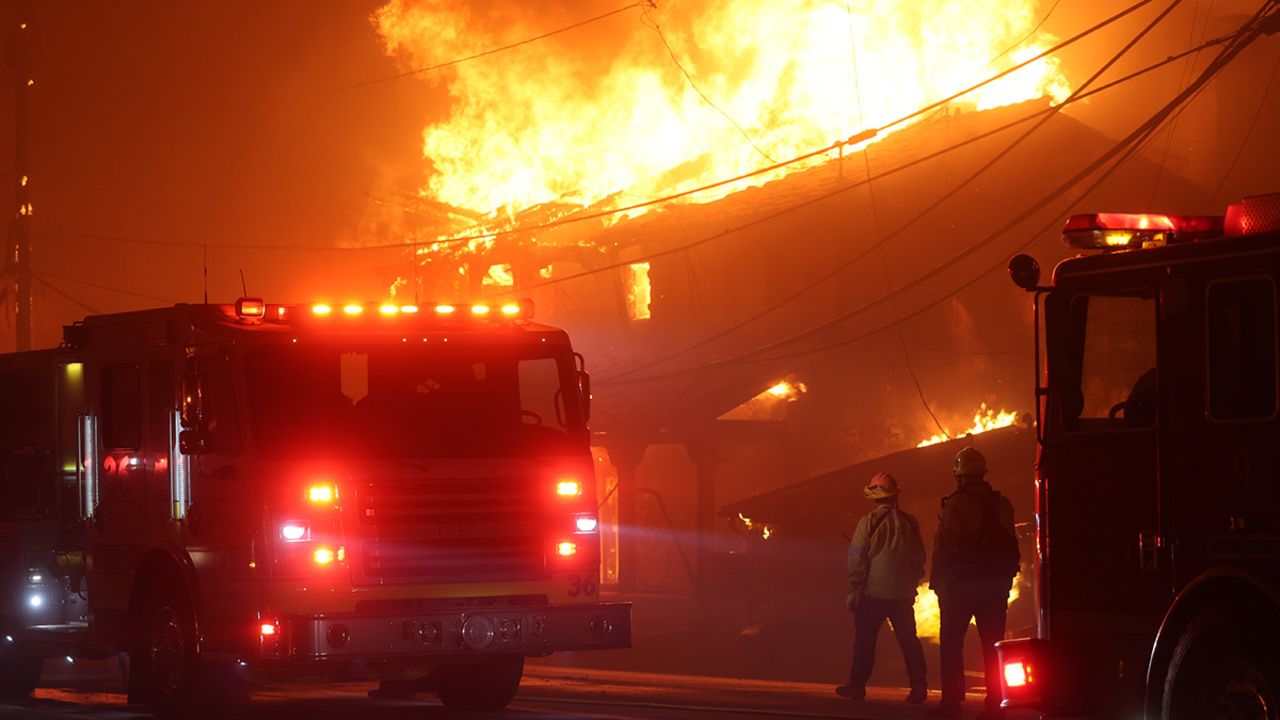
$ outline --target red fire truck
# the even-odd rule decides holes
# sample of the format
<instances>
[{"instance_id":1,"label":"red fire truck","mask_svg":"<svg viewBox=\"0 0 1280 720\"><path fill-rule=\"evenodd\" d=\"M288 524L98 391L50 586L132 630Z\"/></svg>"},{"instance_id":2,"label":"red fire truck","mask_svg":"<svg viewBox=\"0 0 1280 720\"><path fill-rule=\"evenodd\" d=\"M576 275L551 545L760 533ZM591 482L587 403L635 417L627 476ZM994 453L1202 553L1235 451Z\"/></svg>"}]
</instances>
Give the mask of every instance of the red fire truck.
<instances>
[{"instance_id":1,"label":"red fire truck","mask_svg":"<svg viewBox=\"0 0 1280 720\"><path fill-rule=\"evenodd\" d=\"M1009 265L1015 283L1035 294L1037 326L1044 307L1044 375L1037 375L1039 446L1036 480L1038 535L1038 638L999 643L1005 707L1037 707L1056 714L1098 717L1203 718L1277 718L1280 711L1280 424L1277 395L1277 283L1280 276L1280 194L1244 199L1221 217L1107 213L1075 216L1067 223L1063 238L1073 247L1100 250L1060 262L1049 287L1039 286L1039 269L1032 257L1018 256ZM1037 327L1037 368L1041 351Z\"/></svg>"},{"instance_id":2,"label":"red fire truck","mask_svg":"<svg viewBox=\"0 0 1280 720\"><path fill-rule=\"evenodd\" d=\"M532 303L278 305L244 297L234 305L191 305L91 317L67 327L61 347L0 357L0 691L23 696L37 683L44 656L103 657L126 653L130 701L178 708L209 694L224 698L254 681L378 680L386 694L434 690L449 707L491 709L506 706L520 683L525 658L559 651L619 648L630 645L630 606L600 601L596 491L588 445L589 378L565 331L532 322Z\"/></svg>"}]
</instances>

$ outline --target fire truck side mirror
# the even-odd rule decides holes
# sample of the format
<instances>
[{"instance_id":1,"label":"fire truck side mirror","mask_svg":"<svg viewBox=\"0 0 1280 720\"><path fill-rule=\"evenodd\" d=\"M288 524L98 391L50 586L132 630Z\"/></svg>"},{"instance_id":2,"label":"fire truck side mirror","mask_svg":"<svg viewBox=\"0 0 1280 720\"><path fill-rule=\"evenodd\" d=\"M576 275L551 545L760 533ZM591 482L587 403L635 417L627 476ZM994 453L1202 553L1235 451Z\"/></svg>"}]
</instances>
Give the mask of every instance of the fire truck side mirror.
<instances>
[{"instance_id":1,"label":"fire truck side mirror","mask_svg":"<svg viewBox=\"0 0 1280 720\"><path fill-rule=\"evenodd\" d=\"M1038 288L1041 274L1039 264L1032 256L1024 254L1015 255L1010 261L1008 267L1011 278L1016 285L1026 291L1033 291Z\"/></svg>"},{"instance_id":2,"label":"fire truck side mirror","mask_svg":"<svg viewBox=\"0 0 1280 720\"><path fill-rule=\"evenodd\" d=\"M590 417L591 391L591 382L589 373L582 370L578 370L578 379L579 387L582 403L583 417L584 421L589 421Z\"/></svg>"},{"instance_id":3,"label":"fire truck side mirror","mask_svg":"<svg viewBox=\"0 0 1280 720\"><path fill-rule=\"evenodd\" d=\"M205 453L208 449L208 440L207 433L199 430L182 430L179 434L179 448L180 452L186 455L193 455Z\"/></svg>"}]
</instances>

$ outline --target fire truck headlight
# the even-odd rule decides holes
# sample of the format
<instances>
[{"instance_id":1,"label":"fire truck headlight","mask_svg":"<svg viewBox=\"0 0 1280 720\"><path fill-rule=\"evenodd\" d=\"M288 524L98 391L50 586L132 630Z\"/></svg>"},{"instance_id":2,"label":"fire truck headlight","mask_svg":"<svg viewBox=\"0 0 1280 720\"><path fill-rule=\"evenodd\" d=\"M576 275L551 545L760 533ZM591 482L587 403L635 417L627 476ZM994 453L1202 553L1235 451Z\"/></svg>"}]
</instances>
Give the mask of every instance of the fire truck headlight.
<instances>
[{"instance_id":1,"label":"fire truck headlight","mask_svg":"<svg viewBox=\"0 0 1280 720\"><path fill-rule=\"evenodd\" d=\"M308 540L310 536L309 526L304 523L296 523L287 523L281 527L281 538L286 542L300 542Z\"/></svg>"},{"instance_id":2,"label":"fire truck headlight","mask_svg":"<svg viewBox=\"0 0 1280 720\"><path fill-rule=\"evenodd\" d=\"M44 604L44 599L42 595L33 593L28 598L28 604L31 609L40 609Z\"/></svg>"},{"instance_id":3,"label":"fire truck headlight","mask_svg":"<svg viewBox=\"0 0 1280 720\"><path fill-rule=\"evenodd\" d=\"M590 533L595 532L598 526L598 519L593 515L578 515L575 519L575 524L577 532L584 533Z\"/></svg>"}]
</instances>

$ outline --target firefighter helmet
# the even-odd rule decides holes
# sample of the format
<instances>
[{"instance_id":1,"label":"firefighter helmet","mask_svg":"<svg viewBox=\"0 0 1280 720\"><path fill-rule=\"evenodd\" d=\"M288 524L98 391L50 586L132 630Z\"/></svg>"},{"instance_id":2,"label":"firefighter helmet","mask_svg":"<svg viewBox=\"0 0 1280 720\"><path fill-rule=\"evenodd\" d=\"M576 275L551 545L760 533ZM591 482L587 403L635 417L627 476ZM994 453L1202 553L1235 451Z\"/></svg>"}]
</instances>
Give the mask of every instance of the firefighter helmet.
<instances>
[{"instance_id":1,"label":"firefighter helmet","mask_svg":"<svg viewBox=\"0 0 1280 720\"><path fill-rule=\"evenodd\" d=\"M955 457L953 474L957 476L985 475L987 471L987 466L985 458L977 449L967 446L959 451Z\"/></svg>"},{"instance_id":2,"label":"firefighter helmet","mask_svg":"<svg viewBox=\"0 0 1280 720\"><path fill-rule=\"evenodd\" d=\"M884 472L880 472L873 476L864 490L864 495L871 500L880 500L889 499L897 496L900 491L899 486L896 480L891 474Z\"/></svg>"}]
</instances>

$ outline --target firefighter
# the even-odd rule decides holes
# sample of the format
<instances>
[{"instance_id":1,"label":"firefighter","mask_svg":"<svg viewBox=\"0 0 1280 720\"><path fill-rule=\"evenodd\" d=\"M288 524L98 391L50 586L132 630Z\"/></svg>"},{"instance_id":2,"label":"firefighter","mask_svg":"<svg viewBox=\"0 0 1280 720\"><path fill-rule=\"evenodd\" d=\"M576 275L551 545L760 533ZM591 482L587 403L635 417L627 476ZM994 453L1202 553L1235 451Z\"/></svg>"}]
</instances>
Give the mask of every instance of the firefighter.
<instances>
[{"instance_id":1,"label":"firefighter","mask_svg":"<svg viewBox=\"0 0 1280 720\"><path fill-rule=\"evenodd\" d=\"M856 700L865 699L865 686L872 670L877 637L884 620L888 620L902 651L911 689L905 701L909 703L923 703L927 696L926 664L921 644L917 636L913 608L917 587L924 575L925 551L918 523L914 517L898 508L899 485L892 475L883 472L874 475L863 492L877 507L859 520L850 545L847 562L848 576L847 609L854 614L855 630L852 661L848 683L836 688L836 694Z\"/></svg>"},{"instance_id":2,"label":"firefighter","mask_svg":"<svg viewBox=\"0 0 1280 720\"><path fill-rule=\"evenodd\" d=\"M959 718L965 689L963 650L965 634L971 618L976 622L983 650L987 693L985 710L979 714L980 720L1001 719L998 667L995 644L1004 637L1008 597L1020 560L1014 528L1012 504L985 481L987 466L984 456L973 447L965 447L955 457L953 472L958 490L943 500L935 541L930 586L937 593L940 615L941 702L927 713L932 718Z\"/></svg>"}]
</instances>

